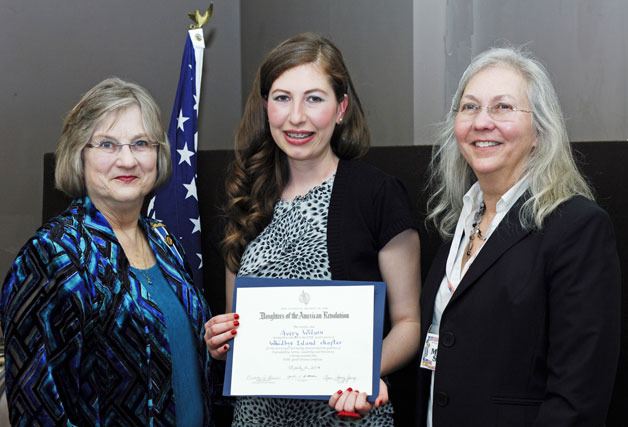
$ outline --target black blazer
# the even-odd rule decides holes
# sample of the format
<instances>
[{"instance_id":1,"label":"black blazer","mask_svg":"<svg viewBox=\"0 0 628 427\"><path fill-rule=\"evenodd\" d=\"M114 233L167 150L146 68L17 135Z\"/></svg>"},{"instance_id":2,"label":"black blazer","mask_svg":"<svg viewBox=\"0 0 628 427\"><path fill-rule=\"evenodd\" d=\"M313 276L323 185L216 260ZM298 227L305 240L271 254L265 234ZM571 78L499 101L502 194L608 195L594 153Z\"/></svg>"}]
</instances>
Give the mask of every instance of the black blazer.
<instances>
[{"instance_id":1,"label":"black blazer","mask_svg":"<svg viewBox=\"0 0 628 427\"><path fill-rule=\"evenodd\" d=\"M526 231L520 225L518 215L523 196L509 212L486 243L457 288L442 316L434 388L433 427L490 426L516 427L521 426L603 426L611 397L619 351L620 309L620 274L614 234L608 214L593 202L581 197L575 197L564 203L547 218L542 231ZM422 315L422 344L432 319L435 296L444 274L450 242L442 246L433 263L424 286L421 299ZM418 407L419 425L425 425L431 371L420 369L421 398Z\"/></svg>"}]
</instances>

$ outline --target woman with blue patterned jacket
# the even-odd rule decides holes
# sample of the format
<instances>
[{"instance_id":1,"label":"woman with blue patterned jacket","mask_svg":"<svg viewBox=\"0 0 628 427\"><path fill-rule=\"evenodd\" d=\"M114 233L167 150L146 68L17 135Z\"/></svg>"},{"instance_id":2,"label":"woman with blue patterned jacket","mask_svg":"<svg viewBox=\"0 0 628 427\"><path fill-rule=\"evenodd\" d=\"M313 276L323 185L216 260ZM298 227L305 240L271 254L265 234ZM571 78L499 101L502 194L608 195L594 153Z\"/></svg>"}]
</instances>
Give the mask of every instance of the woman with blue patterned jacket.
<instances>
[{"instance_id":1,"label":"woman with blue patterned jacket","mask_svg":"<svg viewBox=\"0 0 628 427\"><path fill-rule=\"evenodd\" d=\"M87 92L67 116L56 154L56 186L75 198L68 210L46 223L22 248L6 278L0 295L0 319L6 342L6 384L11 424L23 426L42 425L206 426L211 424L208 356L203 340L203 324L209 317L209 311L199 291L194 288L177 239L170 237L163 224L140 215L145 196L168 179L171 170L169 145L160 121L159 109L146 90L135 84L112 78L103 81Z\"/></svg>"}]
</instances>

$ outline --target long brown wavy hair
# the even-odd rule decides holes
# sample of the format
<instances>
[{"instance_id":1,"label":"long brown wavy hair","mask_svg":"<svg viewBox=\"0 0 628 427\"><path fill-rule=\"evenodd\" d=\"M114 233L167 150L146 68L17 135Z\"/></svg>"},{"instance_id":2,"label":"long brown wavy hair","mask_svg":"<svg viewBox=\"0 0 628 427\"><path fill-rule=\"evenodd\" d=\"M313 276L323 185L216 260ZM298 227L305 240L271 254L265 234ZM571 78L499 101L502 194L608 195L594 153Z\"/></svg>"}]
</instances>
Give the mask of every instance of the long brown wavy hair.
<instances>
[{"instance_id":1,"label":"long brown wavy hair","mask_svg":"<svg viewBox=\"0 0 628 427\"><path fill-rule=\"evenodd\" d=\"M268 53L257 71L235 138L235 158L229 168L226 180L226 202L223 209L227 222L222 247L227 268L234 272L239 269L241 257L248 243L256 237L270 222L274 206L289 179L289 170L286 156L277 146L271 136L266 109L266 101L273 82L286 71L300 65L315 63L328 77L338 102L347 96L348 106L341 124L336 125L331 138L331 149L341 159L357 158L367 153L370 143L370 136L363 110L340 51L331 41L315 33L302 33L282 42Z\"/></svg>"}]
</instances>

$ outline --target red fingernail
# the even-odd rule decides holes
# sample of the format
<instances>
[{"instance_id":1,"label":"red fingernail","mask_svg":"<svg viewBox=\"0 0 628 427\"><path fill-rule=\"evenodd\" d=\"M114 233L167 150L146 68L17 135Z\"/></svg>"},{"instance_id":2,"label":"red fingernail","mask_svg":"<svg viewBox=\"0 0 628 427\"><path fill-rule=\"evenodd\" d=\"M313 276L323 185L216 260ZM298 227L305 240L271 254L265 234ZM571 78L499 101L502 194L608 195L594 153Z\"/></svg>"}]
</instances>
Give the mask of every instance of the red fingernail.
<instances>
[{"instance_id":1,"label":"red fingernail","mask_svg":"<svg viewBox=\"0 0 628 427\"><path fill-rule=\"evenodd\" d=\"M336 413L337 416L341 419L355 420L361 418L360 414L355 412L349 411L344 411L344 410Z\"/></svg>"},{"instance_id":2,"label":"red fingernail","mask_svg":"<svg viewBox=\"0 0 628 427\"><path fill-rule=\"evenodd\" d=\"M352 392L354 390L350 387L348 387L347 390L348 392Z\"/></svg>"},{"instance_id":3,"label":"red fingernail","mask_svg":"<svg viewBox=\"0 0 628 427\"><path fill-rule=\"evenodd\" d=\"M337 393L339 395L341 395L343 393L342 390L338 390Z\"/></svg>"},{"instance_id":4,"label":"red fingernail","mask_svg":"<svg viewBox=\"0 0 628 427\"><path fill-rule=\"evenodd\" d=\"M234 335L238 334L237 333L237 330L233 329L235 330L231 330L231 334Z\"/></svg>"},{"instance_id":5,"label":"red fingernail","mask_svg":"<svg viewBox=\"0 0 628 427\"><path fill-rule=\"evenodd\" d=\"M223 348L226 352L228 349L228 345L224 345Z\"/></svg>"},{"instance_id":6,"label":"red fingernail","mask_svg":"<svg viewBox=\"0 0 628 427\"><path fill-rule=\"evenodd\" d=\"M239 319L240 315L239 317L239 314L235 313L234 315L234 319Z\"/></svg>"},{"instance_id":7,"label":"red fingernail","mask_svg":"<svg viewBox=\"0 0 628 427\"><path fill-rule=\"evenodd\" d=\"M239 324L240 324L238 320L236 320L233 322L234 326L239 326Z\"/></svg>"}]
</instances>

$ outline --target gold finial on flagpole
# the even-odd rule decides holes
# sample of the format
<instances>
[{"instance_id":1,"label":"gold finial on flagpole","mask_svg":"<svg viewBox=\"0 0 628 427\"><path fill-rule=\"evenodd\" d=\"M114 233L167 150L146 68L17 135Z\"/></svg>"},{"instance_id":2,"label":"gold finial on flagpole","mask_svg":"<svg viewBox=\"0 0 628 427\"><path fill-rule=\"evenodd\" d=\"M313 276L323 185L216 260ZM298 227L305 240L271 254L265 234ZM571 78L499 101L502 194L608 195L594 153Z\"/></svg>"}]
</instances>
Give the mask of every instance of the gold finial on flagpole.
<instances>
[{"instance_id":1,"label":"gold finial on flagpole","mask_svg":"<svg viewBox=\"0 0 628 427\"><path fill-rule=\"evenodd\" d=\"M209 6L207 10L202 13L197 9L194 11L187 14L195 23L189 25L189 29L200 29L213 15L213 1Z\"/></svg>"}]
</instances>

